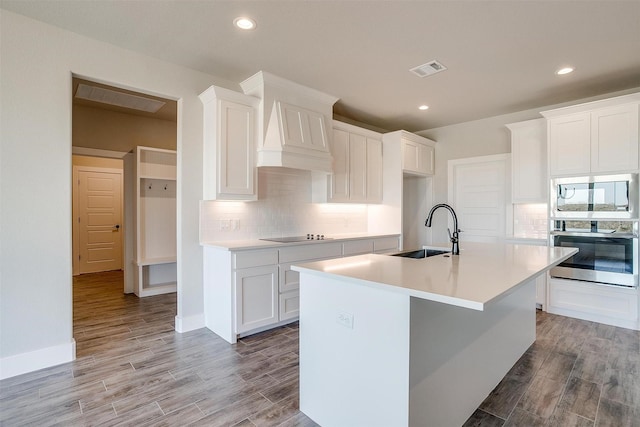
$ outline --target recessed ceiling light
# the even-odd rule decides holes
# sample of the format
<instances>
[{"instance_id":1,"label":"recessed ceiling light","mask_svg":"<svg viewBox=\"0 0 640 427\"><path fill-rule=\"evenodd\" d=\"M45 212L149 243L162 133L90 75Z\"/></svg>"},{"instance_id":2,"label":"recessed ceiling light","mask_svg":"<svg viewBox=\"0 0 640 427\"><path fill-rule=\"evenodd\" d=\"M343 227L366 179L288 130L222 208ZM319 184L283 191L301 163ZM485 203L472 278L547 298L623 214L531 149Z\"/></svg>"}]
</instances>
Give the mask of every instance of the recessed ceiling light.
<instances>
[{"instance_id":1,"label":"recessed ceiling light","mask_svg":"<svg viewBox=\"0 0 640 427\"><path fill-rule=\"evenodd\" d=\"M244 30L251 30L256 28L256 23L253 19L246 17L239 17L233 20L234 24L237 28Z\"/></svg>"},{"instance_id":2,"label":"recessed ceiling light","mask_svg":"<svg viewBox=\"0 0 640 427\"><path fill-rule=\"evenodd\" d=\"M574 68L570 67L564 67L556 71L556 74L559 75L563 75L568 74L574 71Z\"/></svg>"},{"instance_id":3,"label":"recessed ceiling light","mask_svg":"<svg viewBox=\"0 0 640 427\"><path fill-rule=\"evenodd\" d=\"M421 105L417 108L420 110L425 110L429 109L429 106L425 105Z\"/></svg>"}]
</instances>

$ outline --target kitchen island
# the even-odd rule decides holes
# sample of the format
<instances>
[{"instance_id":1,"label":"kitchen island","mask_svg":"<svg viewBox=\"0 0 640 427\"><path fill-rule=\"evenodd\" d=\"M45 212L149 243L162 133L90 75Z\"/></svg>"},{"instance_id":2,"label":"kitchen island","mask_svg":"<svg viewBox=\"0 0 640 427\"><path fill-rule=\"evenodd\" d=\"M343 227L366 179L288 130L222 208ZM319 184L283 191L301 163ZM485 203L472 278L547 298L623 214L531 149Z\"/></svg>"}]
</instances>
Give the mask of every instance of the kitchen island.
<instances>
[{"instance_id":1,"label":"kitchen island","mask_svg":"<svg viewBox=\"0 0 640 427\"><path fill-rule=\"evenodd\" d=\"M440 255L423 259L414 259L373 254L309 263L293 266L300 274L300 410L324 427L343 426L461 426L535 340L535 278L577 252L574 248L553 248L522 245L465 243L460 256Z\"/></svg>"}]
</instances>

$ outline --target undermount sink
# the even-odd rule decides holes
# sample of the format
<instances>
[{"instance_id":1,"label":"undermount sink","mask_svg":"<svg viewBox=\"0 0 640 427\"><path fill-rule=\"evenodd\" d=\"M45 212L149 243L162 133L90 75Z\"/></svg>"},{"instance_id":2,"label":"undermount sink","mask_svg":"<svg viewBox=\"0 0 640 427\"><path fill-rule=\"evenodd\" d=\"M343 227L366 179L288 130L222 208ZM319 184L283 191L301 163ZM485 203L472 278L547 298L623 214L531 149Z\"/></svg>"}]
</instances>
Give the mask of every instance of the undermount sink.
<instances>
[{"instance_id":1,"label":"undermount sink","mask_svg":"<svg viewBox=\"0 0 640 427\"><path fill-rule=\"evenodd\" d=\"M410 258L419 259L429 257L450 253L451 252L446 250L426 249L421 249L419 250L415 250L403 252L392 254L392 256L406 257Z\"/></svg>"}]
</instances>

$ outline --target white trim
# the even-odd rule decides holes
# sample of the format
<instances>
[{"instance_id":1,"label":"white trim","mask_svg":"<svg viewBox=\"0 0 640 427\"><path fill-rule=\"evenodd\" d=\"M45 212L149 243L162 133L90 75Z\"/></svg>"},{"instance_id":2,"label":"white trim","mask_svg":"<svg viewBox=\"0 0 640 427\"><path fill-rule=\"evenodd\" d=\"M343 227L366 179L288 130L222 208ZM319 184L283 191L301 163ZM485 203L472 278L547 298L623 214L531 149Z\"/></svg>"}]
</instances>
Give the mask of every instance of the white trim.
<instances>
[{"instance_id":1,"label":"white trim","mask_svg":"<svg viewBox=\"0 0 640 427\"><path fill-rule=\"evenodd\" d=\"M185 317L175 316L175 330L180 333L183 333L202 328L206 327L204 313L200 313L192 316Z\"/></svg>"},{"instance_id":2,"label":"white trim","mask_svg":"<svg viewBox=\"0 0 640 427\"><path fill-rule=\"evenodd\" d=\"M11 356L0 359L0 380L45 368L54 366L75 360L76 348L76 343L73 338L71 342Z\"/></svg>"},{"instance_id":3,"label":"white trim","mask_svg":"<svg viewBox=\"0 0 640 427\"><path fill-rule=\"evenodd\" d=\"M122 159L128 152L113 151L109 150L98 149L82 147L72 146L72 154L77 155L81 155L95 157L113 158Z\"/></svg>"}]
</instances>

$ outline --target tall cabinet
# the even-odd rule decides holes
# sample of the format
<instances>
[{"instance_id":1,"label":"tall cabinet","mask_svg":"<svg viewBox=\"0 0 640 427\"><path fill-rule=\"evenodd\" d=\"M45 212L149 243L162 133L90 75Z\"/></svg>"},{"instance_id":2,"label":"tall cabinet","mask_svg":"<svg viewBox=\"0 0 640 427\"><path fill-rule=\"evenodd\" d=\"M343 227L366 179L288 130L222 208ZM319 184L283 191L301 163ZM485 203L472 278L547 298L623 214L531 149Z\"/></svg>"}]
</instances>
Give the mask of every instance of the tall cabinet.
<instances>
[{"instance_id":1,"label":"tall cabinet","mask_svg":"<svg viewBox=\"0 0 640 427\"><path fill-rule=\"evenodd\" d=\"M140 297L176 292L177 275L176 266L176 151L140 146L136 150L136 204L135 217L136 239L135 262L137 270L134 283L134 293Z\"/></svg>"}]
</instances>

